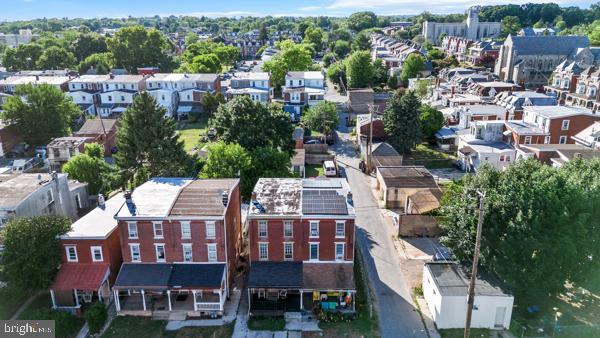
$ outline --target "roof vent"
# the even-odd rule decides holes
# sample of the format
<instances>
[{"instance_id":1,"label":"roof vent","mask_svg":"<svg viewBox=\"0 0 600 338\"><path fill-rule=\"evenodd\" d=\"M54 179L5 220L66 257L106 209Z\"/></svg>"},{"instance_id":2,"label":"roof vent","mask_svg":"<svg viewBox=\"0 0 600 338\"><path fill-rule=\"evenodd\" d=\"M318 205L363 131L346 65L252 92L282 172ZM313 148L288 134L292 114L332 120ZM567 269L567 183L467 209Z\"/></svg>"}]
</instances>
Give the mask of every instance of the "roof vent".
<instances>
[{"instance_id":1,"label":"roof vent","mask_svg":"<svg viewBox=\"0 0 600 338\"><path fill-rule=\"evenodd\" d=\"M131 215L135 216L136 214L136 207L134 201L133 203L132 194L130 191L126 191L124 195L126 204Z\"/></svg>"},{"instance_id":2,"label":"roof vent","mask_svg":"<svg viewBox=\"0 0 600 338\"><path fill-rule=\"evenodd\" d=\"M224 190L221 195L222 199L223 206L227 207L228 205L228 200L229 190Z\"/></svg>"},{"instance_id":3,"label":"roof vent","mask_svg":"<svg viewBox=\"0 0 600 338\"><path fill-rule=\"evenodd\" d=\"M352 206L353 206L353 197L352 192L348 192L346 196L347 203Z\"/></svg>"},{"instance_id":4,"label":"roof vent","mask_svg":"<svg viewBox=\"0 0 600 338\"><path fill-rule=\"evenodd\" d=\"M105 199L103 195L102 194L98 194L98 206L103 209L105 208Z\"/></svg>"}]
</instances>

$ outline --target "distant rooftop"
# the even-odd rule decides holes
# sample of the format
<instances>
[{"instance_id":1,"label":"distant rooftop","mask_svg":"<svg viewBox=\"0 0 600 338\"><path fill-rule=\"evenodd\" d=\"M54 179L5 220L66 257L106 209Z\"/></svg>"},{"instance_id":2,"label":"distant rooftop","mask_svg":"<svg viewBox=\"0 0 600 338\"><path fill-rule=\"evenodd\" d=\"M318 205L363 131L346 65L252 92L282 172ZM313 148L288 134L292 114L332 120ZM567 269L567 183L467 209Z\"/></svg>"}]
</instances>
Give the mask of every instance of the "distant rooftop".
<instances>
[{"instance_id":1,"label":"distant rooftop","mask_svg":"<svg viewBox=\"0 0 600 338\"><path fill-rule=\"evenodd\" d=\"M554 118L571 116L580 115L594 115L592 110L583 107L575 106L525 106L523 111L531 111L537 114L537 115L549 118Z\"/></svg>"},{"instance_id":2,"label":"distant rooftop","mask_svg":"<svg viewBox=\"0 0 600 338\"><path fill-rule=\"evenodd\" d=\"M62 147L75 148L88 141L92 139L89 137L81 137L75 136L73 137L61 137L53 139L53 140L46 146L50 148L55 147Z\"/></svg>"},{"instance_id":3,"label":"distant rooftop","mask_svg":"<svg viewBox=\"0 0 600 338\"><path fill-rule=\"evenodd\" d=\"M319 71L291 71L286 74L286 77L290 77L308 79L324 79L324 78L323 74Z\"/></svg>"}]
</instances>

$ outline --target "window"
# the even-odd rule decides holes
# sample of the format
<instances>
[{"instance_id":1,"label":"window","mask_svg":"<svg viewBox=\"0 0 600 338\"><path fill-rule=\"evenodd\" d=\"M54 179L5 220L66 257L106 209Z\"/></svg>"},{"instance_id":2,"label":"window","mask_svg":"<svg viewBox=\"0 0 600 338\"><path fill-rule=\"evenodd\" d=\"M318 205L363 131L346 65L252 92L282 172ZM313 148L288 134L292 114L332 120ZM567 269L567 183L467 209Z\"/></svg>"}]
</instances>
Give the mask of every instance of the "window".
<instances>
[{"instance_id":1,"label":"window","mask_svg":"<svg viewBox=\"0 0 600 338\"><path fill-rule=\"evenodd\" d=\"M560 135L559 144L565 144L567 140L567 136L563 136L565 135L561 136Z\"/></svg>"},{"instance_id":2,"label":"window","mask_svg":"<svg viewBox=\"0 0 600 338\"><path fill-rule=\"evenodd\" d=\"M344 250L345 244L343 243L335 243L335 259L338 260L344 260Z\"/></svg>"},{"instance_id":3,"label":"window","mask_svg":"<svg viewBox=\"0 0 600 338\"><path fill-rule=\"evenodd\" d=\"M531 144L532 138L531 136L526 136L524 142L524 144L529 145L527 144Z\"/></svg>"},{"instance_id":4,"label":"window","mask_svg":"<svg viewBox=\"0 0 600 338\"><path fill-rule=\"evenodd\" d=\"M268 260L268 243L259 243L259 260Z\"/></svg>"},{"instance_id":5,"label":"window","mask_svg":"<svg viewBox=\"0 0 600 338\"><path fill-rule=\"evenodd\" d=\"M319 235L319 222L317 221L310 221L310 237L318 237Z\"/></svg>"},{"instance_id":6,"label":"window","mask_svg":"<svg viewBox=\"0 0 600 338\"><path fill-rule=\"evenodd\" d=\"M191 233L190 222L188 221L182 221L181 224L181 235L182 239L190 239L191 237Z\"/></svg>"},{"instance_id":7,"label":"window","mask_svg":"<svg viewBox=\"0 0 600 338\"><path fill-rule=\"evenodd\" d=\"M48 204L50 204L54 202L54 200L52 190L48 190L47 193Z\"/></svg>"},{"instance_id":8,"label":"window","mask_svg":"<svg viewBox=\"0 0 600 338\"><path fill-rule=\"evenodd\" d=\"M214 244L207 244L208 258L208 262L216 262L217 260L217 248L216 244L212 243Z\"/></svg>"},{"instance_id":9,"label":"window","mask_svg":"<svg viewBox=\"0 0 600 338\"><path fill-rule=\"evenodd\" d=\"M192 244L182 244L183 254L183 261L186 262L192 262Z\"/></svg>"},{"instance_id":10,"label":"window","mask_svg":"<svg viewBox=\"0 0 600 338\"><path fill-rule=\"evenodd\" d=\"M125 100L125 96L121 96L121 101L124 102Z\"/></svg>"},{"instance_id":11,"label":"window","mask_svg":"<svg viewBox=\"0 0 600 338\"><path fill-rule=\"evenodd\" d=\"M284 260L293 260L293 243L291 242L285 242L284 245Z\"/></svg>"},{"instance_id":12,"label":"window","mask_svg":"<svg viewBox=\"0 0 600 338\"><path fill-rule=\"evenodd\" d=\"M70 245L65 247L66 251L67 259L69 262L77 262L78 260L77 252L76 250L76 246Z\"/></svg>"},{"instance_id":13,"label":"window","mask_svg":"<svg viewBox=\"0 0 600 338\"><path fill-rule=\"evenodd\" d=\"M506 162L510 162L511 160L511 159L510 155L507 155L506 158Z\"/></svg>"},{"instance_id":14,"label":"window","mask_svg":"<svg viewBox=\"0 0 600 338\"><path fill-rule=\"evenodd\" d=\"M284 237L292 237L293 235L293 221L289 220L285 220L287 221L284 221Z\"/></svg>"},{"instance_id":15,"label":"window","mask_svg":"<svg viewBox=\"0 0 600 338\"><path fill-rule=\"evenodd\" d=\"M92 261L95 262L101 262L103 261L103 257L102 248L101 246L92 246L91 249Z\"/></svg>"},{"instance_id":16,"label":"window","mask_svg":"<svg viewBox=\"0 0 600 338\"><path fill-rule=\"evenodd\" d=\"M310 243L310 260L318 260L319 258L319 244L317 243Z\"/></svg>"},{"instance_id":17,"label":"window","mask_svg":"<svg viewBox=\"0 0 600 338\"><path fill-rule=\"evenodd\" d=\"M265 220L259 220L258 223L259 223L258 236L261 237L267 237L267 221Z\"/></svg>"},{"instance_id":18,"label":"window","mask_svg":"<svg viewBox=\"0 0 600 338\"><path fill-rule=\"evenodd\" d=\"M131 256L131 261L134 262L139 262L141 261L140 250L140 245L138 244L129 244L130 248Z\"/></svg>"},{"instance_id":19,"label":"window","mask_svg":"<svg viewBox=\"0 0 600 338\"><path fill-rule=\"evenodd\" d=\"M163 226L161 222L154 222L153 224L154 234L154 238L163 238Z\"/></svg>"},{"instance_id":20,"label":"window","mask_svg":"<svg viewBox=\"0 0 600 338\"><path fill-rule=\"evenodd\" d=\"M206 225L206 237L210 239L214 239L216 237L215 222L206 222L205 227Z\"/></svg>"},{"instance_id":21,"label":"window","mask_svg":"<svg viewBox=\"0 0 600 338\"><path fill-rule=\"evenodd\" d=\"M134 222L128 222L128 230L129 238L134 239L134 238L138 238L137 224Z\"/></svg>"},{"instance_id":22,"label":"window","mask_svg":"<svg viewBox=\"0 0 600 338\"><path fill-rule=\"evenodd\" d=\"M108 99L109 102L112 101L112 95L111 97L109 94Z\"/></svg>"},{"instance_id":23,"label":"window","mask_svg":"<svg viewBox=\"0 0 600 338\"><path fill-rule=\"evenodd\" d=\"M336 221L336 232L335 236L338 237L345 237L345 221Z\"/></svg>"},{"instance_id":24,"label":"window","mask_svg":"<svg viewBox=\"0 0 600 338\"><path fill-rule=\"evenodd\" d=\"M569 128L570 120L564 120L563 119L562 124L561 130L568 130Z\"/></svg>"},{"instance_id":25,"label":"window","mask_svg":"<svg viewBox=\"0 0 600 338\"><path fill-rule=\"evenodd\" d=\"M156 260L158 262L164 262L166 261L165 250L165 245L163 244L155 244Z\"/></svg>"},{"instance_id":26,"label":"window","mask_svg":"<svg viewBox=\"0 0 600 338\"><path fill-rule=\"evenodd\" d=\"M549 144L550 142L550 136L545 136L544 140L544 144Z\"/></svg>"}]
</instances>

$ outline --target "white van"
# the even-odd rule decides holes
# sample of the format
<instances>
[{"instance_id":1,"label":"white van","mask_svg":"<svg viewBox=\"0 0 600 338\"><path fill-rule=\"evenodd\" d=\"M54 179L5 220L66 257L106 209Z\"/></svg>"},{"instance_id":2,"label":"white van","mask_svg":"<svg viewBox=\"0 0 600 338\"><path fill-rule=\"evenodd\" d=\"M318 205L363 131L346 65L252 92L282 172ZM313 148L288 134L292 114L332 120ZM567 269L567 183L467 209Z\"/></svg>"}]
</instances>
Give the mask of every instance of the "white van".
<instances>
[{"instance_id":1,"label":"white van","mask_svg":"<svg viewBox=\"0 0 600 338\"><path fill-rule=\"evenodd\" d=\"M334 162L332 161L324 161L323 165L324 173L325 171L325 176L330 177L336 177L337 175L337 170Z\"/></svg>"}]
</instances>

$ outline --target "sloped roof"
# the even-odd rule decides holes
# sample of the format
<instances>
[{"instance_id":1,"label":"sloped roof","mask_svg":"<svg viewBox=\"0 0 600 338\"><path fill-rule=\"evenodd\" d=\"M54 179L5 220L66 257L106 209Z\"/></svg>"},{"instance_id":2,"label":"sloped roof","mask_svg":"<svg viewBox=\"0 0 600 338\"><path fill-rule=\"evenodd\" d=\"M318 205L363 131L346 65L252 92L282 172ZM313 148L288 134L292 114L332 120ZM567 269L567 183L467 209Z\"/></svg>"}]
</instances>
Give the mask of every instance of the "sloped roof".
<instances>
[{"instance_id":1,"label":"sloped roof","mask_svg":"<svg viewBox=\"0 0 600 338\"><path fill-rule=\"evenodd\" d=\"M73 134L76 135L104 134L104 132L109 133L116 125L118 121L117 119L105 119L95 118L86 120L84 124L78 131Z\"/></svg>"},{"instance_id":2,"label":"sloped roof","mask_svg":"<svg viewBox=\"0 0 600 338\"><path fill-rule=\"evenodd\" d=\"M585 36L516 36L511 35L506 39L512 41L513 47L518 54L523 55L535 55L539 54L552 55L569 55L574 49L589 46L589 39Z\"/></svg>"},{"instance_id":3,"label":"sloped roof","mask_svg":"<svg viewBox=\"0 0 600 338\"><path fill-rule=\"evenodd\" d=\"M377 169L380 176L381 176L387 187L406 188L438 188L438 186L430 172L425 167L419 166L398 166L394 167L378 167Z\"/></svg>"},{"instance_id":4,"label":"sloped roof","mask_svg":"<svg viewBox=\"0 0 600 338\"><path fill-rule=\"evenodd\" d=\"M109 268L109 264L105 263L76 264L68 263L62 265L58 272L56 277L50 289L57 291L63 291L76 289L83 291L97 291L102 283L108 276Z\"/></svg>"},{"instance_id":5,"label":"sloped roof","mask_svg":"<svg viewBox=\"0 0 600 338\"><path fill-rule=\"evenodd\" d=\"M228 194L228 199L232 192L239 183L239 179L204 179L200 180L194 180L183 188L177 197L169 213L170 216L219 216L224 214L226 208L223 202L223 194Z\"/></svg>"},{"instance_id":6,"label":"sloped roof","mask_svg":"<svg viewBox=\"0 0 600 338\"><path fill-rule=\"evenodd\" d=\"M248 287L257 288L267 287L296 288L301 288L303 285L303 263L299 261L281 262L266 261L262 262L252 262L248 279Z\"/></svg>"},{"instance_id":7,"label":"sloped roof","mask_svg":"<svg viewBox=\"0 0 600 338\"><path fill-rule=\"evenodd\" d=\"M351 290L355 289L353 264L341 263L303 263L303 283L302 287L305 289L324 290Z\"/></svg>"}]
</instances>

